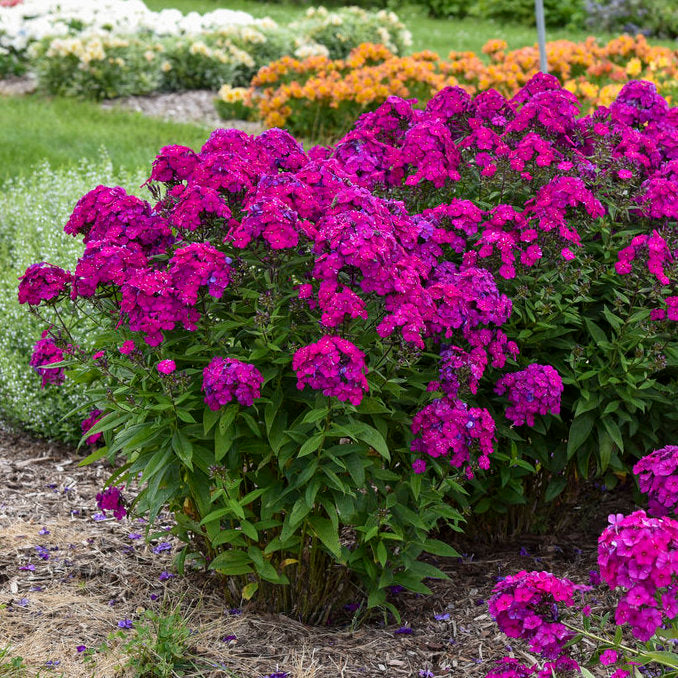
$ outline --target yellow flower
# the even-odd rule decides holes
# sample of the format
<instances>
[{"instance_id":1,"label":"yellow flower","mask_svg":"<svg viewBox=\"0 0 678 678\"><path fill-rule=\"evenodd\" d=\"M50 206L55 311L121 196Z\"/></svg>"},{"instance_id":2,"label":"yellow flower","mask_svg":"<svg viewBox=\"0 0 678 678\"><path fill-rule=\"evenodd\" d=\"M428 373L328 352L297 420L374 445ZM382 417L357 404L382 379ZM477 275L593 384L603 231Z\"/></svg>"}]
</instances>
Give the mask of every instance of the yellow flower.
<instances>
[{"instance_id":1,"label":"yellow flower","mask_svg":"<svg viewBox=\"0 0 678 678\"><path fill-rule=\"evenodd\" d=\"M639 58L632 58L627 64L625 70L627 74L631 77L636 77L641 73L642 69L642 64Z\"/></svg>"}]
</instances>

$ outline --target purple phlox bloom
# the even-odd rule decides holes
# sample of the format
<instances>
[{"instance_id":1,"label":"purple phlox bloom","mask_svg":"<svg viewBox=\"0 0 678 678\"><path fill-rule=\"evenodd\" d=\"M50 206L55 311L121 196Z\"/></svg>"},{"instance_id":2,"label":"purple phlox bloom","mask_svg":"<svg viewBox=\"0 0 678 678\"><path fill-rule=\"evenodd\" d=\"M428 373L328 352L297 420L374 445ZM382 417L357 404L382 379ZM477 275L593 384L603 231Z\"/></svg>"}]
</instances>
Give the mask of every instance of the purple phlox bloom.
<instances>
[{"instance_id":1,"label":"purple phlox bloom","mask_svg":"<svg viewBox=\"0 0 678 678\"><path fill-rule=\"evenodd\" d=\"M170 543L166 542L162 542L152 549L155 554L159 554L165 551L168 551L172 549L172 545Z\"/></svg>"},{"instance_id":2,"label":"purple phlox bloom","mask_svg":"<svg viewBox=\"0 0 678 678\"><path fill-rule=\"evenodd\" d=\"M37 554L41 559L45 560L49 560L50 556L49 551L44 547L39 545L35 547L35 550Z\"/></svg>"}]
</instances>

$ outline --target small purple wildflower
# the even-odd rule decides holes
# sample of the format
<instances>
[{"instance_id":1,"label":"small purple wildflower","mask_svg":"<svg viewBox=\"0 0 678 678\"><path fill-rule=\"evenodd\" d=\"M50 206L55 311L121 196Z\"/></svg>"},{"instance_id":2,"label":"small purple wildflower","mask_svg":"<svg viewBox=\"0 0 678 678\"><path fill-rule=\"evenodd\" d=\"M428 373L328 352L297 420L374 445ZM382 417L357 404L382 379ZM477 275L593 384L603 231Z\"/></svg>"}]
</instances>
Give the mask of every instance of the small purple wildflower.
<instances>
[{"instance_id":1,"label":"small purple wildflower","mask_svg":"<svg viewBox=\"0 0 678 678\"><path fill-rule=\"evenodd\" d=\"M94 513L92 517L93 520L99 522L99 521L103 521L107 519L105 515L102 513Z\"/></svg>"},{"instance_id":2,"label":"small purple wildflower","mask_svg":"<svg viewBox=\"0 0 678 678\"><path fill-rule=\"evenodd\" d=\"M411 635L413 632L412 628L408 626L403 626L394 631L395 634L406 635Z\"/></svg>"},{"instance_id":3,"label":"small purple wildflower","mask_svg":"<svg viewBox=\"0 0 678 678\"><path fill-rule=\"evenodd\" d=\"M226 643L237 640L237 636L233 634L231 634L221 638L222 642L226 642Z\"/></svg>"},{"instance_id":4,"label":"small purple wildflower","mask_svg":"<svg viewBox=\"0 0 678 678\"><path fill-rule=\"evenodd\" d=\"M26 607L29 603L29 599L24 597L25 598L21 598L17 603L18 606L22 607Z\"/></svg>"},{"instance_id":5,"label":"small purple wildflower","mask_svg":"<svg viewBox=\"0 0 678 678\"><path fill-rule=\"evenodd\" d=\"M166 571L163 571L159 576L159 581L165 581L169 579L174 577L175 575Z\"/></svg>"},{"instance_id":6,"label":"small purple wildflower","mask_svg":"<svg viewBox=\"0 0 678 678\"><path fill-rule=\"evenodd\" d=\"M21 571L35 571L35 565L31 563L19 567L20 572Z\"/></svg>"},{"instance_id":7,"label":"small purple wildflower","mask_svg":"<svg viewBox=\"0 0 678 678\"><path fill-rule=\"evenodd\" d=\"M163 552L168 551L172 549L172 545L170 543L166 542L162 542L152 549L155 554L159 554Z\"/></svg>"},{"instance_id":8,"label":"small purple wildflower","mask_svg":"<svg viewBox=\"0 0 678 678\"><path fill-rule=\"evenodd\" d=\"M405 589L403 586L399 585L392 585L388 587L387 587L391 594L396 595L404 591Z\"/></svg>"},{"instance_id":9,"label":"small purple wildflower","mask_svg":"<svg viewBox=\"0 0 678 678\"><path fill-rule=\"evenodd\" d=\"M443 613L441 614L436 614L434 615L434 619L438 621L446 621L450 619L450 614L448 613Z\"/></svg>"},{"instance_id":10,"label":"small purple wildflower","mask_svg":"<svg viewBox=\"0 0 678 678\"><path fill-rule=\"evenodd\" d=\"M236 616L242 614L242 610L239 608L233 608L229 610L228 609L228 614L232 616Z\"/></svg>"},{"instance_id":11,"label":"small purple wildflower","mask_svg":"<svg viewBox=\"0 0 678 678\"><path fill-rule=\"evenodd\" d=\"M85 645L78 645L77 647L76 645L76 650L78 653L82 653L83 652L87 649Z\"/></svg>"},{"instance_id":12,"label":"small purple wildflower","mask_svg":"<svg viewBox=\"0 0 678 678\"><path fill-rule=\"evenodd\" d=\"M134 626L132 620L128 619L124 619L119 621L118 621L117 625L119 628L130 629Z\"/></svg>"},{"instance_id":13,"label":"small purple wildflower","mask_svg":"<svg viewBox=\"0 0 678 678\"><path fill-rule=\"evenodd\" d=\"M43 527L39 530L39 534L42 535L46 535L50 534L50 532L47 528Z\"/></svg>"},{"instance_id":14,"label":"small purple wildflower","mask_svg":"<svg viewBox=\"0 0 678 678\"><path fill-rule=\"evenodd\" d=\"M152 593L150 596L151 601L154 601L158 599L160 595Z\"/></svg>"},{"instance_id":15,"label":"small purple wildflower","mask_svg":"<svg viewBox=\"0 0 678 678\"><path fill-rule=\"evenodd\" d=\"M128 534L128 538L132 540L136 540L141 538L143 536L139 533L133 533L135 532Z\"/></svg>"},{"instance_id":16,"label":"small purple wildflower","mask_svg":"<svg viewBox=\"0 0 678 678\"><path fill-rule=\"evenodd\" d=\"M45 664L45 668L52 669L57 668L60 664L60 660L48 660Z\"/></svg>"},{"instance_id":17,"label":"small purple wildflower","mask_svg":"<svg viewBox=\"0 0 678 678\"><path fill-rule=\"evenodd\" d=\"M35 549L36 552L39 557L44 560L49 560L50 556L49 551L45 548L42 546L36 546Z\"/></svg>"},{"instance_id":18,"label":"small purple wildflower","mask_svg":"<svg viewBox=\"0 0 678 678\"><path fill-rule=\"evenodd\" d=\"M421 669L418 675L422 678L434 678L434 673L428 669Z\"/></svg>"}]
</instances>

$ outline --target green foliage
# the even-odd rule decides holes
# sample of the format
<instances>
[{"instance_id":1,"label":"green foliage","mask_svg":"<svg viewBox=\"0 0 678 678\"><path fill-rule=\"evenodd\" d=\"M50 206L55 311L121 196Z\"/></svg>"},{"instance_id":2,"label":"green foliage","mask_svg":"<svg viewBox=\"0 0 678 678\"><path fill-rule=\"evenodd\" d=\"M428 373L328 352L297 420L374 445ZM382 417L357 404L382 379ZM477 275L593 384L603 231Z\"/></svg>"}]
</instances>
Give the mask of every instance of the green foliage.
<instances>
[{"instance_id":1,"label":"green foliage","mask_svg":"<svg viewBox=\"0 0 678 678\"><path fill-rule=\"evenodd\" d=\"M27 675L27 667L24 662L22 657L12 657L10 654L10 647L8 646L4 648L0 647L0 678L22 678Z\"/></svg>"},{"instance_id":2,"label":"green foliage","mask_svg":"<svg viewBox=\"0 0 678 678\"><path fill-rule=\"evenodd\" d=\"M130 637L125 636L123 650L128 659L126 668L132 670L137 678L170 678L186 675L186 671L194 668L193 652L190 647L189 641L191 634L186 622L179 609L166 613L150 610L145 611L140 620L135 622Z\"/></svg>"},{"instance_id":3,"label":"green foliage","mask_svg":"<svg viewBox=\"0 0 678 678\"><path fill-rule=\"evenodd\" d=\"M134 38L120 39L103 34L71 39L46 39L32 46L30 52L32 68L36 71L41 89L53 95L83 97L97 100L132 95L143 95L158 90L161 82L161 70L156 64L159 60L148 41Z\"/></svg>"},{"instance_id":4,"label":"green foliage","mask_svg":"<svg viewBox=\"0 0 678 678\"><path fill-rule=\"evenodd\" d=\"M587 5L586 27L616 32L640 32L650 36L673 39L678 37L678 5L672 0L592 0Z\"/></svg>"},{"instance_id":5,"label":"green foliage","mask_svg":"<svg viewBox=\"0 0 678 678\"><path fill-rule=\"evenodd\" d=\"M67 384L62 388L49 387L40 389L40 378L28 364L34 342L43 327L42 323L18 305L16 289L17 279L33 261L47 259L72 270L81 248L57 226L65 222L79 196L101 182L120 182L133 191L145 178L142 173L114 171L109 159L103 157L94 165L68 171L54 172L46 163L29 179L18 179L7 182L0 196L0 315L3 319L0 329L0 418L7 423L14 423L43 436L73 442L80 436L79 417L62 418L69 412L85 402L79 388Z\"/></svg>"},{"instance_id":6,"label":"green foliage","mask_svg":"<svg viewBox=\"0 0 678 678\"><path fill-rule=\"evenodd\" d=\"M535 6L533 0L421 0L421 4L425 6L431 16L443 18L447 17L464 18L468 16L530 26L535 26ZM545 18L547 25L556 27L569 25L582 26L584 18L584 0L544 0ZM603 27L596 26L597 31ZM498 37L494 35L488 37Z\"/></svg>"}]
</instances>

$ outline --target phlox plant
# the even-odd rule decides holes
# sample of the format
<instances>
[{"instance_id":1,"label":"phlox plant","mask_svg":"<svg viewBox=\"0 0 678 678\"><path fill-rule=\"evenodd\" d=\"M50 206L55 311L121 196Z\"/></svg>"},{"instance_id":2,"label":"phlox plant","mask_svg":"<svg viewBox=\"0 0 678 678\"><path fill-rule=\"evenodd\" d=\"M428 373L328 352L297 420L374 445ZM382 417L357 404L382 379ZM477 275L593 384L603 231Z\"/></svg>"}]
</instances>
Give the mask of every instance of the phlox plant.
<instances>
[{"instance_id":1,"label":"phlox plant","mask_svg":"<svg viewBox=\"0 0 678 678\"><path fill-rule=\"evenodd\" d=\"M165 147L156 158L148 182L152 204L116 188L100 186L81 197L64 229L67 235L83 239L83 251L71 272L43 261L29 266L20 280L18 298L44 320L46 328L30 360L47 389L66 381L81 383L89 404L84 411L83 444L105 443L86 459L116 458L121 463L98 498L99 508L122 520L131 510L154 518L165 504L176 514L176 533L186 544L177 561L197 560L224 576L224 590L234 603L257 596L262 605L320 622L356 594L353 585L366 594L366 607L395 607L386 599L389 585L426 593L425 578L445 576L421 555L454 556L455 550L430 535L443 522L457 529L461 516L448 499L463 492L460 481L489 466L495 434L494 416L473 395L488 363L500 370L518 349L500 330L511 313L511 299L500 293L489 270L447 261L441 247L426 237L429 222L365 186L360 165L351 170L345 147L330 159L322 148L307 152L286 132L274 129L254 138L236 130L216 130L199 152L180 146ZM123 487L140 474L143 489L130 504ZM541 409L555 412L557 394Z\"/></svg>"},{"instance_id":2,"label":"phlox plant","mask_svg":"<svg viewBox=\"0 0 678 678\"><path fill-rule=\"evenodd\" d=\"M507 636L528 642L529 649L549 661L543 667L538 664L528 667L513 658L505 657L496 663L486 678L518 678L524 676L594 676L589 669L596 667L612 678L626 678L644 675L678 676L678 654L674 651L678 636L678 522L669 517L653 518L642 509L625 516L621 514L611 515L598 541L598 570L590 573L590 585L578 585L547 572L521 572L499 580L488 602L490 614ZM660 465L678 448L668 446L643 458L639 465L658 468L664 478L678 478L675 467L667 470L672 464ZM599 602L591 595L594 588L605 584L619 595L612 619L609 610L598 613ZM651 502L656 499L652 490L648 495ZM641 475L641 489L648 477Z\"/></svg>"}]
</instances>

